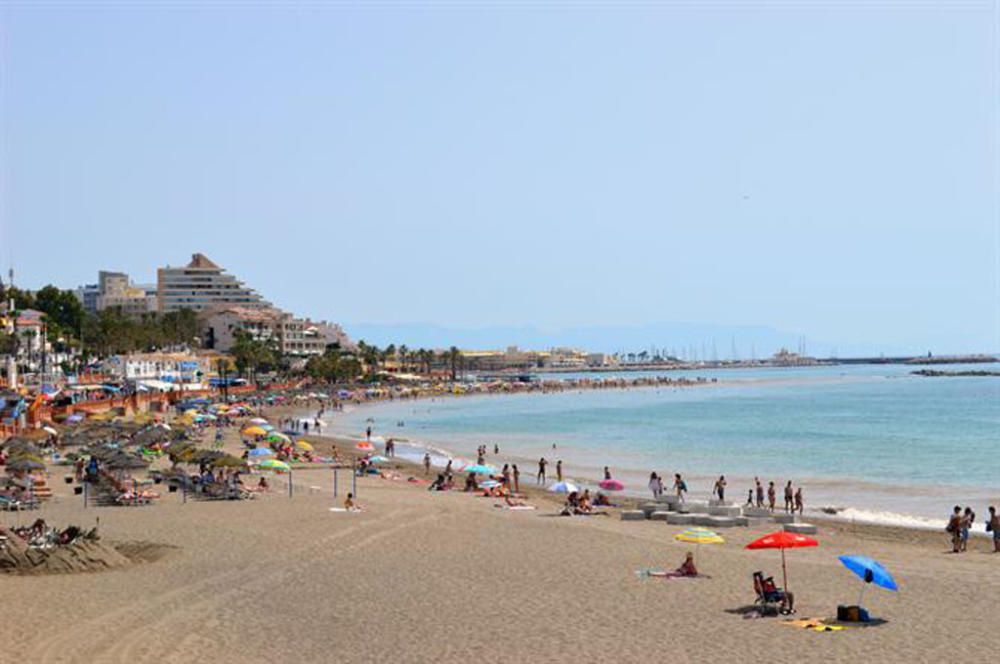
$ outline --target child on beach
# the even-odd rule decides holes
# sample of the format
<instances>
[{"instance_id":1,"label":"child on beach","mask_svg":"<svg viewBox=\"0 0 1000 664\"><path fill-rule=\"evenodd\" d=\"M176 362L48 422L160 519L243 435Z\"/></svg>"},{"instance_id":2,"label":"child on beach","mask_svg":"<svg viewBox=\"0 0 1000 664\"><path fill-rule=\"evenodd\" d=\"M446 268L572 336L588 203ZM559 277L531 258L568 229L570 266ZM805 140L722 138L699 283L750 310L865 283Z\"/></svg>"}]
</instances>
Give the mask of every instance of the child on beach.
<instances>
[{"instance_id":1,"label":"child on beach","mask_svg":"<svg viewBox=\"0 0 1000 664\"><path fill-rule=\"evenodd\" d=\"M794 494L794 506L792 511L793 515L797 510L800 515L804 515L804 504L803 499L802 488L800 485L796 490Z\"/></svg>"},{"instance_id":2,"label":"child on beach","mask_svg":"<svg viewBox=\"0 0 1000 664\"><path fill-rule=\"evenodd\" d=\"M344 507L346 511L353 512L360 512L361 508L354 500L353 493L348 493L344 503Z\"/></svg>"},{"instance_id":3,"label":"child on beach","mask_svg":"<svg viewBox=\"0 0 1000 664\"><path fill-rule=\"evenodd\" d=\"M960 525L961 547L961 551L966 552L971 529L975 519L975 514L971 507L966 506Z\"/></svg>"}]
</instances>

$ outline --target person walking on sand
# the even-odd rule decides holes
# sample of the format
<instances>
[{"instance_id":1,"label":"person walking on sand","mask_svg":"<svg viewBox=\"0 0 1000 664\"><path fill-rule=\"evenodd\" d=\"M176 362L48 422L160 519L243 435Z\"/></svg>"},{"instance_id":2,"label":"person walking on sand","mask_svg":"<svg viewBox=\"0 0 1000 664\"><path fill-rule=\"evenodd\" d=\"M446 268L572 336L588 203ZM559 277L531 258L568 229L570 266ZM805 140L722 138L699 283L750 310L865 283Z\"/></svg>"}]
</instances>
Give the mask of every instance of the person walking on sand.
<instances>
[{"instance_id":1,"label":"person walking on sand","mask_svg":"<svg viewBox=\"0 0 1000 664\"><path fill-rule=\"evenodd\" d=\"M764 508L764 491L763 486L759 478L755 477L754 482L755 482L756 504L756 508Z\"/></svg>"},{"instance_id":2,"label":"person walking on sand","mask_svg":"<svg viewBox=\"0 0 1000 664\"><path fill-rule=\"evenodd\" d=\"M768 486L767 495L768 503L768 507L769 511L773 513L776 507L776 490L775 485L773 481L769 481Z\"/></svg>"},{"instance_id":3,"label":"person walking on sand","mask_svg":"<svg viewBox=\"0 0 1000 664\"><path fill-rule=\"evenodd\" d=\"M557 459L556 467L557 481L560 482L563 480L562 469L562 461Z\"/></svg>"},{"instance_id":4,"label":"person walking on sand","mask_svg":"<svg viewBox=\"0 0 1000 664\"><path fill-rule=\"evenodd\" d=\"M971 529L975 520L975 514L971 507L966 506L960 525L961 543L961 551L966 552Z\"/></svg>"},{"instance_id":5,"label":"person walking on sand","mask_svg":"<svg viewBox=\"0 0 1000 664\"><path fill-rule=\"evenodd\" d=\"M662 493L662 484L657 473L654 470L651 474L648 485L654 499L657 499Z\"/></svg>"},{"instance_id":6,"label":"person walking on sand","mask_svg":"<svg viewBox=\"0 0 1000 664\"><path fill-rule=\"evenodd\" d=\"M786 512L794 513L794 492L791 480L789 480L784 489L785 510Z\"/></svg>"},{"instance_id":7,"label":"person walking on sand","mask_svg":"<svg viewBox=\"0 0 1000 664\"><path fill-rule=\"evenodd\" d=\"M673 486L676 495L680 502L684 503L684 493L688 491L687 486L680 473L675 473L675 478Z\"/></svg>"},{"instance_id":8,"label":"person walking on sand","mask_svg":"<svg viewBox=\"0 0 1000 664\"><path fill-rule=\"evenodd\" d=\"M520 493L520 486L519 482L520 474L517 464L512 464L512 475L513 479L514 493Z\"/></svg>"},{"instance_id":9,"label":"person walking on sand","mask_svg":"<svg viewBox=\"0 0 1000 664\"><path fill-rule=\"evenodd\" d=\"M424 455L423 463L425 470L425 476L430 475L431 463L431 458L429 452Z\"/></svg>"},{"instance_id":10,"label":"person walking on sand","mask_svg":"<svg viewBox=\"0 0 1000 664\"><path fill-rule=\"evenodd\" d=\"M546 468L547 462L543 456L538 463L538 471L536 479L536 484L544 484L546 480Z\"/></svg>"},{"instance_id":11,"label":"person walking on sand","mask_svg":"<svg viewBox=\"0 0 1000 664\"><path fill-rule=\"evenodd\" d=\"M989 517L986 524L986 528L987 532L991 532L994 546L994 553L1000 553L1000 515L999 517L995 506L990 506L988 510L989 512Z\"/></svg>"},{"instance_id":12,"label":"person walking on sand","mask_svg":"<svg viewBox=\"0 0 1000 664\"><path fill-rule=\"evenodd\" d=\"M963 517L961 507L956 505L946 527L946 532L950 533L953 549L953 553L961 553L961 529Z\"/></svg>"},{"instance_id":13,"label":"person walking on sand","mask_svg":"<svg viewBox=\"0 0 1000 664\"><path fill-rule=\"evenodd\" d=\"M713 490L713 494L717 496L720 502L725 502L725 497L724 499L725 493L726 481L724 476L720 476L718 480L715 483Z\"/></svg>"},{"instance_id":14,"label":"person walking on sand","mask_svg":"<svg viewBox=\"0 0 1000 664\"><path fill-rule=\"evenodd\" d=\"M797 510L800 515L804 515L804 506L802 488L800 485L796 490L794 494L794 507L792 511L793 515Z\"/></svg>"},{"instance_id":15,"label":"person walking on sand","mask_svg":"<svg viewBox=\"0 0 1000 664\"><path fill-rule=\"evenodd\" d=\"M494 446L494 454L497 455L499 454L499 448L498 444L495 443Z\"/></svg>"}]
</instances>

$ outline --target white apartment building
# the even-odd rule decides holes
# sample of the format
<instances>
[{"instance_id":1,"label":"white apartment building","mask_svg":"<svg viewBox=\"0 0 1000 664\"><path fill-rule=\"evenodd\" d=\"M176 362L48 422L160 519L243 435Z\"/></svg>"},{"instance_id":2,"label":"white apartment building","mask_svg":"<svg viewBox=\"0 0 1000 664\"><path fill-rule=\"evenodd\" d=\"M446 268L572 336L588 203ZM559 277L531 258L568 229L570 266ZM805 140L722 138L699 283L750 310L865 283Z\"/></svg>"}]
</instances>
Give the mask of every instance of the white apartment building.
<instances>
[{"instance_id":1,"label":"white apartment building","mask_svg":"<svg viewBox=\"0 0 1000 664\"><path fill-rule=\"evenodd\" d=\"M157 291L159 312L164 313L188 309L199 312L222 306L232 305L250 309L270 308L271 304L265 300L255 291L214 263L202 254L196 253L189 264L183 267L169 267L159 268L157 272Z\"/></svg>"}]
</instances>

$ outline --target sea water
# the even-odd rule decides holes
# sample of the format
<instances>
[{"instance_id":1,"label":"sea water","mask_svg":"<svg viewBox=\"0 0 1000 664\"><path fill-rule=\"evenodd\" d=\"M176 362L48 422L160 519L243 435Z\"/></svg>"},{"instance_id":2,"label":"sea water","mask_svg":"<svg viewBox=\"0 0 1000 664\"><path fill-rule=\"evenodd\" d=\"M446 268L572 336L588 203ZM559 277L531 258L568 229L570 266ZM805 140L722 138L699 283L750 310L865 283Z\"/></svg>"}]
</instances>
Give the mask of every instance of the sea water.
<instances>
[{"instance_id":1,"label":"sea water","mask_svg":"<svg viewBox=\"0 0 1000 664\"><path fill-rule=\"evenodd\" d=\"M726 475L728 500L744 503L755 478L775 482L780 505L786 480L803 487L807 508L837 507L841 515L866 521L938 526L954 504L971 505L982 517L987 505L1000 503L1000 377L925 377L912 375L913 365L843 365L839 366L670 372L663 375L707 378L707 382L688 387L656 387L477 396L383 403L350 411L331 423L336 431L356 435L372 423L376 434L406 440L396 448L415 461L431 448L436 465L456 457L456 467L473 457L478 444L490 447L489 463L519 462L523 481L534 477L539 457L547 457L551 479L556 459L562 459L566 475L588 484L600 479L605 465L635 493L645 492L650 471L662 474L669 485L673 473L681 472L695 497L709 498L715 478ZM1000 365L933 366L940 370L997 370ZM493 445L499 445L502 454L492 456Z\"/></svg>"}]
</instances>

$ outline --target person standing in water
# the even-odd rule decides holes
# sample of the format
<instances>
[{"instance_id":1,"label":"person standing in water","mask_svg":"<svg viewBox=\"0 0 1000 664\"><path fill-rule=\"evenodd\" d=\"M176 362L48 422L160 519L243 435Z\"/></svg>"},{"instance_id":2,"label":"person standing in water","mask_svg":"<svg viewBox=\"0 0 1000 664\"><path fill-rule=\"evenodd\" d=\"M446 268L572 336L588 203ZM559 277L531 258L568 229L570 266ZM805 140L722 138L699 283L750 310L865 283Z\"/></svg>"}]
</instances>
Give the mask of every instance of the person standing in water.
<instances>
[{"instance_id":1,"label":"person standing in water","mask_svg":"<svg viewBox=\"0 0 1000 664\"><path fill-rule=\"evenodd\" d=\"M796 490L794 494L794 506L792 512L794 514L796 510L801 516L804 512L804 506L802 488L800 485Z\"/></svg>"},{"instance_id":2,"label":"person standing in water","mask_svg":"<svg viewBox=\"0 0 1000 664\"><path fill-rule=\"evenodd\" d=\"M520 487L519 483L520 473L517 465L513 463L512 468L513 483L514 489L514 493L520 493Z\"/></svg>"},{"instance_id":3,"label":"person standing in water","mask_svg":"<svg viewBox=\"0 0 1000 664\"><path fill-rule=\"evenodd\" d=\"M561 460L557 460L556 467L557 481L561 482L563 480L562 469L562 464Z\"/></svg>"},{"instance_id":4,"label":"person standing in water","mask_svg":"<svg viewBox=\"0 0 1000 664\"><path fill-rule=\"evenodd\" d=\"M538 471L536 479L536 484L544 484L546 480L546 468L547 462L543 456L538 463Z\"/></svg>"},{"instance_id":5,"label":"person standing in water","mask_svg":"<svg viewBox=\"0 0 1000 664\"><path fill-rule=\"evenodd\" d=\"M431 458L429 453L425 453L423 461L425 470L425 476L429 475L431 467Z\"/></svg>"}]
</instances>

